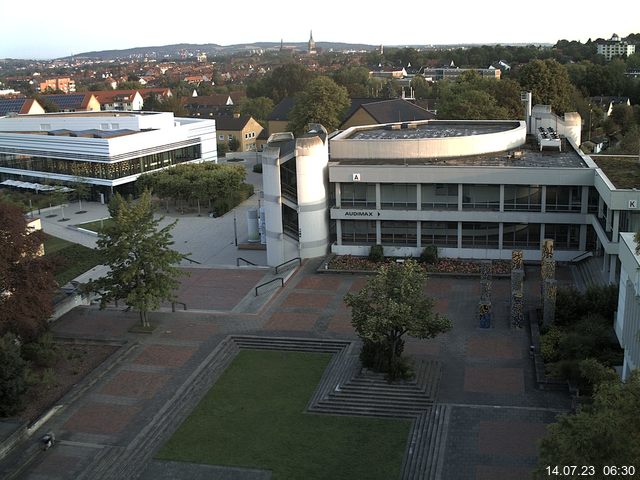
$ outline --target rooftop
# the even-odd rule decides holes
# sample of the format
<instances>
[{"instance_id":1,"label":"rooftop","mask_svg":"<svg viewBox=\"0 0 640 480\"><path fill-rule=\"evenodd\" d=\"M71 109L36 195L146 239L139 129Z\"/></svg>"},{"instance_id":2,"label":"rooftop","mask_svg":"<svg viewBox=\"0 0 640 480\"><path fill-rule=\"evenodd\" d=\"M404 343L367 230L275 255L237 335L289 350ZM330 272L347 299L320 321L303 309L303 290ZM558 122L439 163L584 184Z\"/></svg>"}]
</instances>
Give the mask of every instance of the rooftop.
<instances>
[{"instance_id":1,"label":"rooftop","mask_svg":"<svg viewBox=\"0 0 640 480\"><path fill-rule=\"evenodd\" d=\"M437 166L478 166L501 167L538 168L589 168L580 155L567 144L563 144L563 151L548 149L540 151L534 138L528 136L527 143L516 149L505 151L476 155L444 158L382 159L346 159L332 158L330 162L342 165L414 165Z\"/></svg>"},{"instance_id":2,"label":"rooftop","mask_svg":"<svg viewBox=\"0 0 640 480\"><path fill-rule=\"evenodd\" d=\"M520 127L518 122L507 122L503 121L494 123L490 122L470 124L461 122L431 121L432 122L416 124L407 123L374 128L369 128L357 130L347 138L350 140L376 140L399 139L417 139L461 137L503 132ZM391 128L400 126L401 128Z\"/></svg>"},{"instance_id":3,"label":"rooftop","mask_svg":"<svg viewBox=\"0 0 640 480\"><path fill-rule=\"evenodd\" d=\"M638 156L601 156L591 155L591 157L602 170L610 181L614 184L615 188L620 189L629 189L636 188L640 189L640 162Z\"/></svg>"}]
</instances>

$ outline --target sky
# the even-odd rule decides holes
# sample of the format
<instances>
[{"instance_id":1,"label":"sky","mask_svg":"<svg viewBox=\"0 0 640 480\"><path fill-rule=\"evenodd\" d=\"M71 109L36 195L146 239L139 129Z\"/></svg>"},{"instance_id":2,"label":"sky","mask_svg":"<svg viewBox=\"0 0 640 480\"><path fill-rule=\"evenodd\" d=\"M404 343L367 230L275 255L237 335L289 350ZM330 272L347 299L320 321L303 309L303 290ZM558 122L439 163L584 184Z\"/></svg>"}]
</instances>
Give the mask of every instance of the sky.
<instances>
[{"instance_id":1,"label":"sky","mask_svg":"<svg viewBox=\"0 0 640 480\"><path fill-rule=\"evenodd\" d=\"M262 41L307 42L311 28L316 42L329 41L391 46L468 43L554 43L560 39L585 41L589 38L609 38L614 32L623 37L631 33L640 33L640 0L623 0L615 2L615 11L606 12L606 2L592 0L524 2L520 0L444 1L375 2L324 0L320 2L246 0L237 4L217 0L193 0L189 2L142 2L118 0L79 3L69 8L43 0L30 0L28 13L19 8L14 0L0 0L0 58L23 58L46 59L91 51L184 43L213 43L224 45Z\"/></svg>"}]
</instances>

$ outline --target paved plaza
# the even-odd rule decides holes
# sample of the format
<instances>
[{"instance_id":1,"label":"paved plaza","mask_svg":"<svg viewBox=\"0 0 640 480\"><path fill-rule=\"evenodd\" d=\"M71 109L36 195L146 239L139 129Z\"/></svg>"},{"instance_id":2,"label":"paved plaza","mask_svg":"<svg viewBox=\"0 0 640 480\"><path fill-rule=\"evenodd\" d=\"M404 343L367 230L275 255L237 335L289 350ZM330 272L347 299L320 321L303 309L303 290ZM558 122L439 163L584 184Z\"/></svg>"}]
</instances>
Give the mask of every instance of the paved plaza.
<instances>
[{"instance_id":1,"label":"paved plaza","mask_svg":"<svg viewBox=\"0 0 640 480\"><path fill-rule=\"evenodd\" d=\"M227 335L240 334L350 340L356 338L350 323L350 313L342 299L347 292L360 290L367 280L361 275L316 274L319 259L304 263L282 288L267 294L261 306L248 313L238 306L253 295L253 287L265 276L265 270L225 268L208 269L194 268L179 294L189 305L190 310L173 312L166 308L151 314L151 321L159 325L152 334L137 334L127 331L139 320L135 313L113 308L102 311L93 306L77 308L54 323L53 334L64 337L126 342L113 356L84 381L85 391L43 425L41 431L53 430L60 441L49 451L35 453L35 438L6 460L3 469L22 461L27 467L15 478L60 480L99 477L102 466L136 452L137 478L209 478L232 479L269 478L268 472L193 466L183 469L153 459L153 448L143 449L145 438L156 436L160 445L178 425L166 429L154 428L159 412L166 411L181 391L188 405L190 385L210 364L211 354ZM447 405L451 413L442 438L443 480L526 479L536 462L537 442L545 433L545 426L571 407L566 395L538 390L535 385L527 329L510 329L508 318L509 279L493 279L494 325L489 329L479 329L475 312L480 293L479 278L434 277L428 280L427 293L436 298L436 309L453 320L454 330L433 340L408 339L405 350L417 360L439 360L443 369L436 403ZM538 273L528 266L525 279L527 307L534 308L539 300ZM569 273L561 268L557 271L560 282L570 283Z\"/></svg>"}]
</instances>

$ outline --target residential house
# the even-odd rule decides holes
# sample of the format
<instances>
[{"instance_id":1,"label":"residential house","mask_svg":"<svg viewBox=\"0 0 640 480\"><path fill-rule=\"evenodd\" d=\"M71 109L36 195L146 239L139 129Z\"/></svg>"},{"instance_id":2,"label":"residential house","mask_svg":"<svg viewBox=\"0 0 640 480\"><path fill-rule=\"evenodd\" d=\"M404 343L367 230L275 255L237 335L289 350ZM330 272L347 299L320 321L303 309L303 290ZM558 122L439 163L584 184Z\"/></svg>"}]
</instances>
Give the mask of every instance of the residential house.
<instances>
[{"instance_id":1,"label":"residential house","mask_svg":"<svg viewBox=\"0 0 640 480\"><path fill-rule=\"evenodd\" d=\"M358 126L379 124L397 122L404 122L424 120L430 120L436 118L435 114L424 109L404 99L391 99L387 100L373 99L352 99L352 106L345 116L343 122L340 126L341 130L354 126ZM353 108L355 103L356 108Z\"/></svg>"},{"instance_id":2,"label":"residential house","mask_svg":"<svg viewBox=\"0 0 640 480\"><path fill-rule=\"evenodd\" d=\"M8 98L6 99L0 99L0 117L6 116L10 114L41 114L46 112L37 100L26 98Z\"/></svg>"},{"instance_id":3,"label":"residential house","mask_svg":"<svg viewBox=\"0 0 640 480\"><path fill-rule=\"evenodd\" d=\"M619 36L614 33L610 39L597 42L597 53L604 56L607 61L611 60L615 56L629 56L635 54L635 45L621 40Z\"/></svg>"},{"instance_id":4,"label":"residential house","mask_svg":"<svg viewBox=\"0 0 640 480\"><path fill-rule=\"evenodd\" d=\"M75 81L71 78L67 77L63 77L59 78L46 79L39 83L39 91L44 92L48 90L57 90L61 91L65 93L72 93L76 91Z\"/></svg>"},{"instance_id":5,"label":"residential house","mask_svg":"<svg viewBox=\"0 0 640 480\"><path fill-rule=\"evenodd\" d=\"M100 104L102 110L133 111L141 111L144 103L143 98L137 90L114 90L112 91L105 91L91 92L97 99Z\"/></svg>"},{"instance_id":6,"label":"residential house","mask_svg":"<svg viewBox=\"0 0 640 480\"><path fill-rule=\"evenodd\" d=\"M100 111L100 104L94 95L89 92L84 93L62 94L49 94L41 95L42 98L47 100L54 104L58 109L59 112L69 112L92 111Z\"/></svg>"},{"instance_id":7,"label":"residential house","mask_svg":"<svg viewBox=\"0 0 640 480\"><path fill-rule=\"evenodd\" d=\"M235 138L239 143L238 152L257 151L257 138L262 133L263 128L252 116L235 114L236 115L220 115L212 117L216 121L217 143L227 143Z\"/></svg>"},{"instance_id":8,"label":"residential house","mask_svg":"<svg viewBox=\"0 0 640 480\"><path fill-rule=\"evenodd\" d=\"M604 120L611 115L613 107L617 105L625 105L629 106L631 105L629 97L607 96L597 96L595 97L591 97L590 100L591 104L599 107L604 113Z\"/></svg>"},{"instance_id":9,"label":"residential house","mask_svg":"<svg viewBox=\"0 0 640 480\"><path fill-rule=\"evenodd\" d=\"M217 94L205 96L196 96L185 99L185 107L189 115L193 117L213 117L219 115L232 115L237 108L242 96L238 93L233 93L229 94Z\"/></svg>"}]
</instances>

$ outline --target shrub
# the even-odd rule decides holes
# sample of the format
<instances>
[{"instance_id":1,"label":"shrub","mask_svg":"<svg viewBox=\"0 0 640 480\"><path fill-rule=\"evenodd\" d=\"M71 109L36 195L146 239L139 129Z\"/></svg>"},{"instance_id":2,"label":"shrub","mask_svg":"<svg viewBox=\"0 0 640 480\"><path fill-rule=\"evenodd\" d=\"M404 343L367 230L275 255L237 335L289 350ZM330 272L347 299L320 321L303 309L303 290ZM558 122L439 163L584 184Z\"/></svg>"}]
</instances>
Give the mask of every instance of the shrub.
<instances>
[{"instance_id":1,"label":"shrub","mask_svg":"<svg viewBox=\"0 0 640 480\"><path fill-rule=\"evenodd\" d=\"M423 250L420 257L420 262L428 264L435 264L438 260L438 250L437 246L433 245L427 245Z\"/></svg>"},{"instance_id":2,"label":"shrub","mask_svg":"<svg viewBox=\"0 0 640 480\"><path fill-rule=\"evenodd\" d=\"M53 341L52 333L48 332L40 336L39 339L33 342L23 345L22 350L22 355L24 359L40 367L50 367L55 364L59 356L59 348Z\"/></svg>"},{"instance_id":3,"label":"shrub","mask_svg":"<svg viewBox=\"0 0 640 480\"><path fill-rule=\"evenodd\" d=\"M376 262L383 262L384 260L384 253L382 245L378 244L377 244L370 247L369 256L368 255L369 260Z\"/></svg>"},{"instance_id":4,"label":"shrub","mask_svg":"<svg viewBox=\"0 0 640 480\"><path fill-rule=\"evenodd\" d=\"M255 165L254 163L252 170L256 173L261 173L263 172L263 168L262 163L256 163Z\"/></svg>"},{"instance_id":5,"label":"shrub","mask_svg":"<svg viewBox=\"0 0 640 480\"><path fill-rule=\"evenodd\" d=\"M18 339L12 333L8 333L0 338L0 417L12 415L16 413L21 409L22 405L21 401L27 387L26 379L27 363L21 356L21 348Z\"/></svg>"}]
</instances>

